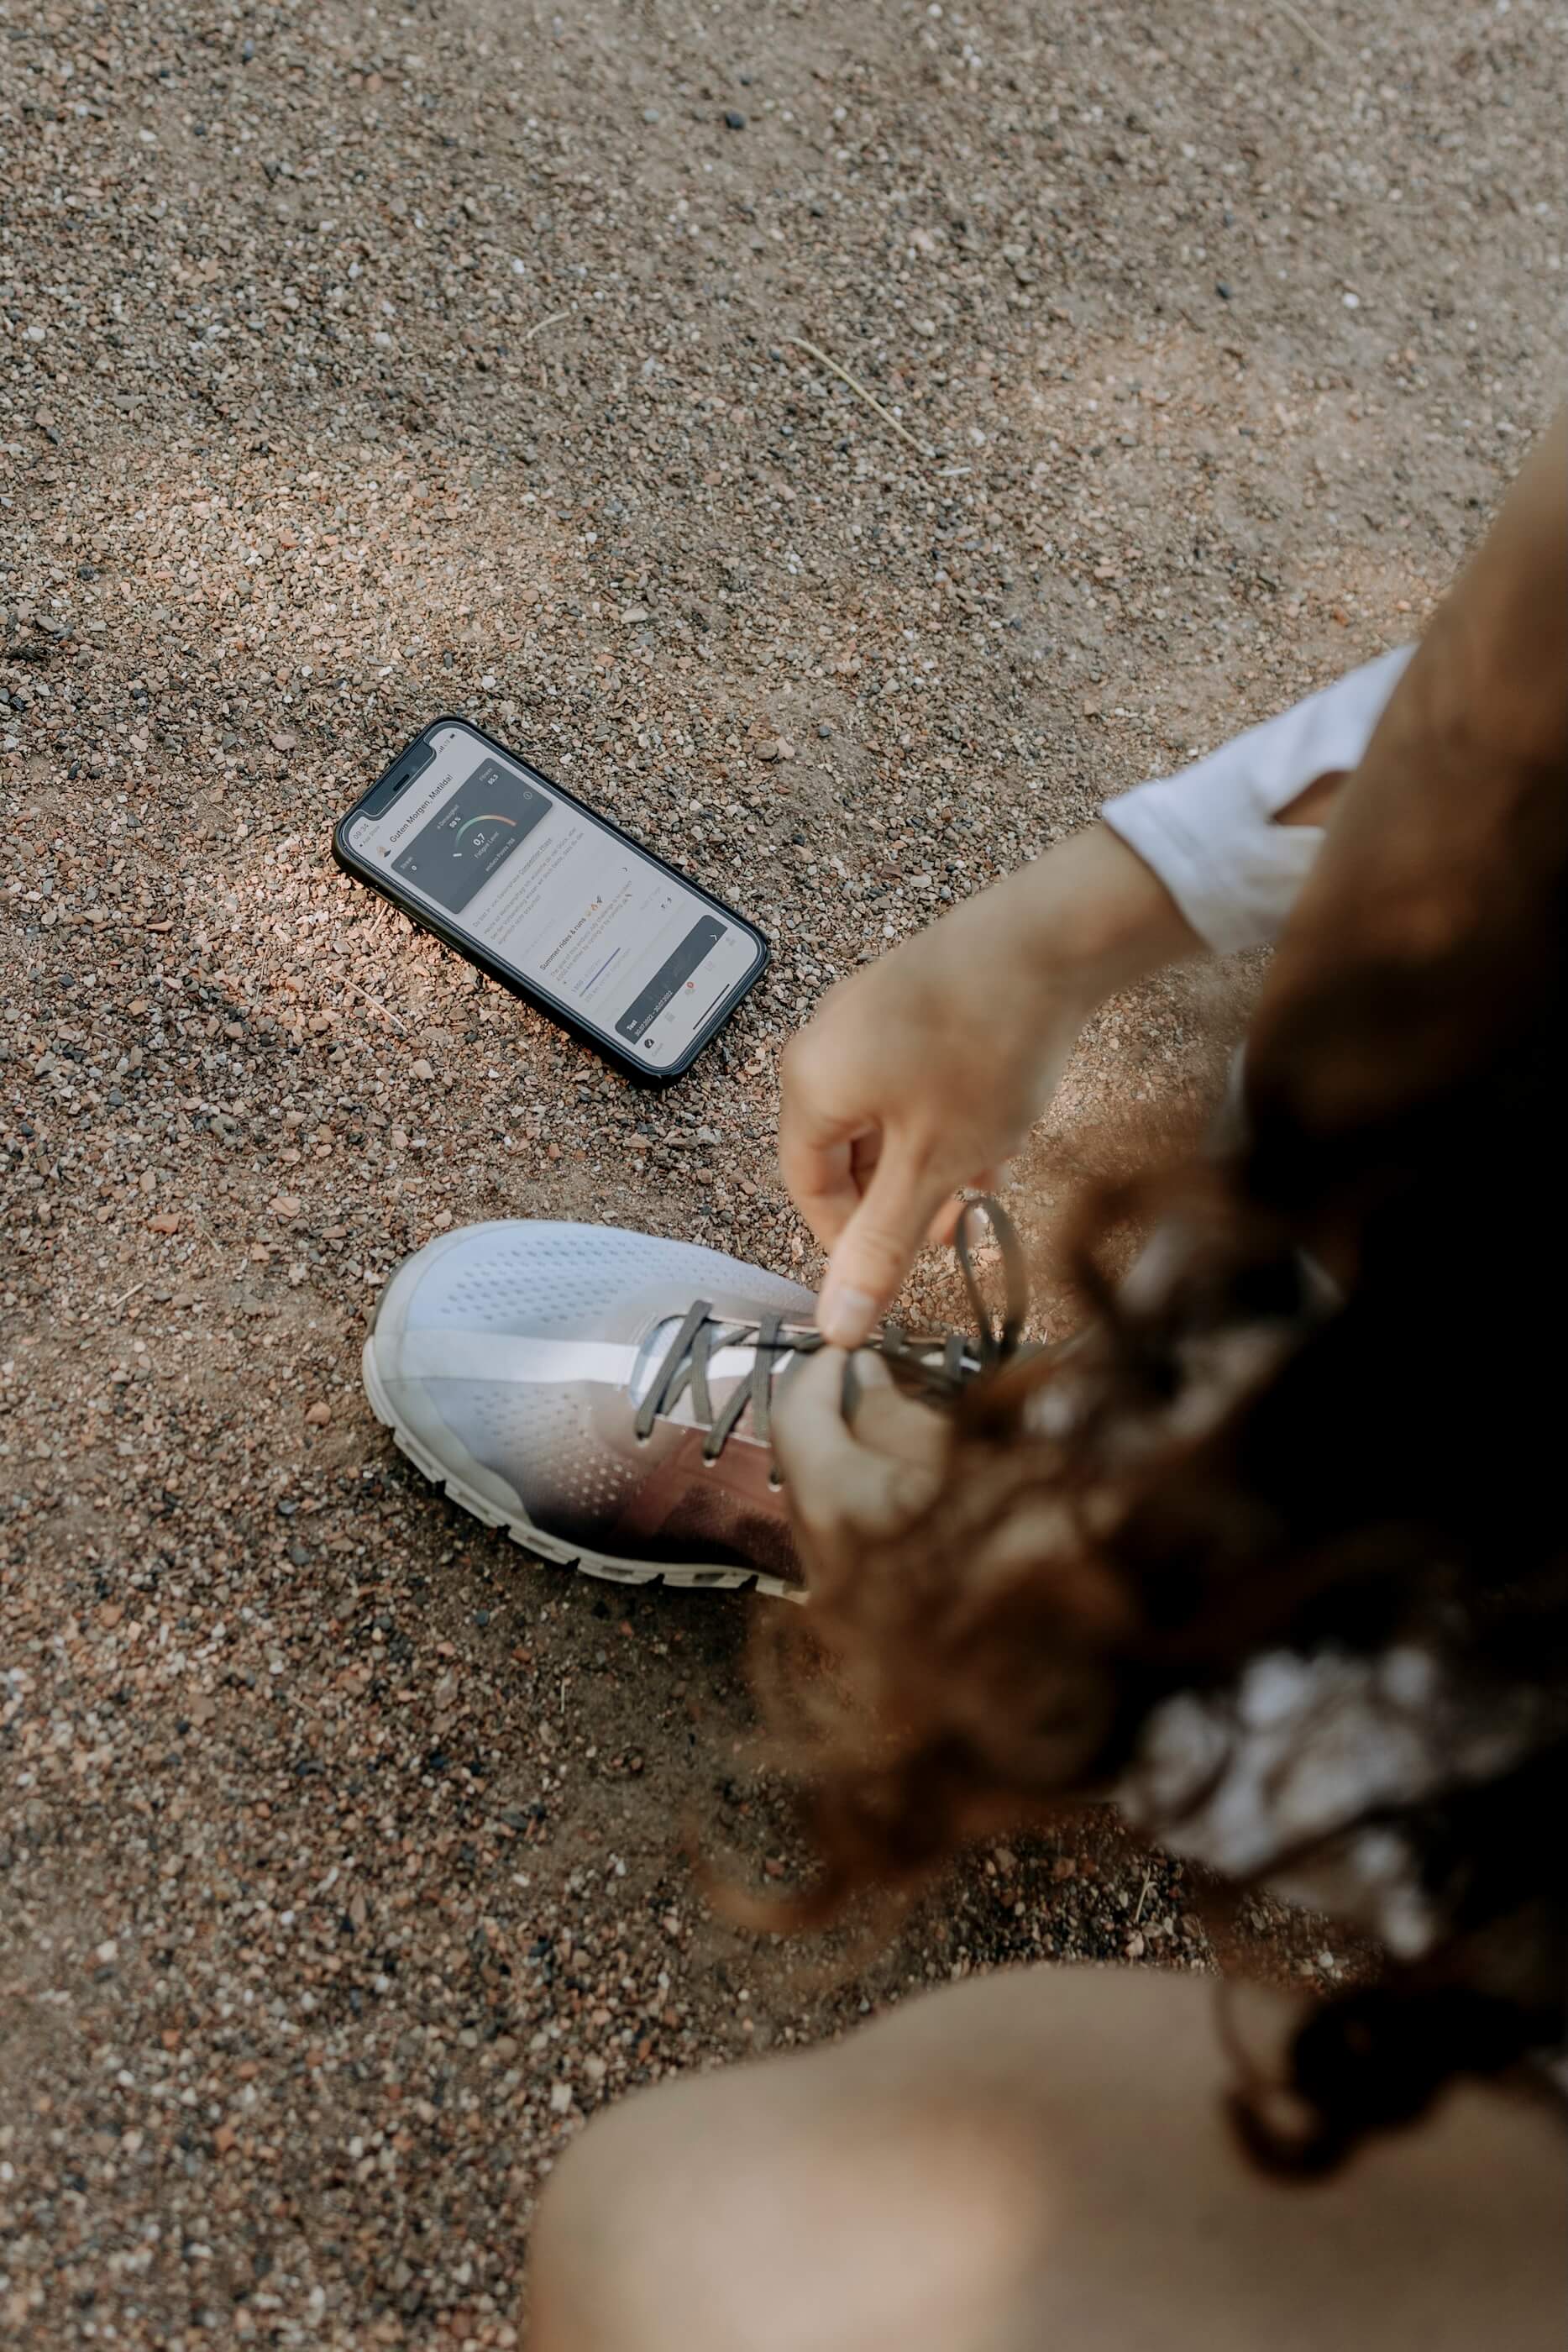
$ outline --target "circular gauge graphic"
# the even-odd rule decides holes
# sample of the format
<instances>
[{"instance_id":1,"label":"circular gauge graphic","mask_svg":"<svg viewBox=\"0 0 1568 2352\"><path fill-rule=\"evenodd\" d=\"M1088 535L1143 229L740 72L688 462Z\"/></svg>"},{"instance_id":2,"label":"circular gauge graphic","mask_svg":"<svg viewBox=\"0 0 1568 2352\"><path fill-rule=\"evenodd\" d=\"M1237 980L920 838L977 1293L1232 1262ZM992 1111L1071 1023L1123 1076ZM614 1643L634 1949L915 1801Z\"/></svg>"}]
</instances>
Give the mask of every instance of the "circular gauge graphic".
<instances>
[{"instance_id":1,"label":"circular gauge graphic","mask_svg":"<svg viewBox=\"0 0 1568 2352\"><path fill-rule=\"evenodd\" d=\"M476 827L502 826L515 832L517 828L516 820L497 812L486 812L466 818L458 827L455 835L453 856L460 857L465 854L463 845L467 836L475 834ZM469 845L469 854L480 854L490 845L491 836L480 831Z\"/></svg>"},{"instance_id":2,"label":"circular gauge graphic","mask_svg":"<svg viewBox=\"0 0 1568 2352\"><path fill-rule=\"evenodd\" d=\"M497 759L486 759L458 785L394 860L394 870L451 912L461 911L548 815L551 805L546 795Z\"/></svg>"}]
</instances>

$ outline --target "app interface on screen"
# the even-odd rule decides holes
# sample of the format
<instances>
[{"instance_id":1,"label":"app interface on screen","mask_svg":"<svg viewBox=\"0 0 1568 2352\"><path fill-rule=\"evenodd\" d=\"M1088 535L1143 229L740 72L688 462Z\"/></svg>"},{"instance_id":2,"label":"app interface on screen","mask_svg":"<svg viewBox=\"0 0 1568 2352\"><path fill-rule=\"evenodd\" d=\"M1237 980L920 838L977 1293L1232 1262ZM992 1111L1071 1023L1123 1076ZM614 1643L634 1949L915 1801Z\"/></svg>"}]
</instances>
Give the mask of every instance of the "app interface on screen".
<instances>
[{"instance_id":1,"label":"app interface on screen","mask_svg":"<svg viewBox=\"0 0 1568 2352\"><path fill-rule=\"evenodd\" d=\"M678 1060L722 1001L750 971L758 952L752 937L517 764L455 728L433 738L436 758L379 816L356 819L349 841L359 856L395 875L405 893L442 909L476 943L656 1070Z\"/></svg>"}]
</instances>

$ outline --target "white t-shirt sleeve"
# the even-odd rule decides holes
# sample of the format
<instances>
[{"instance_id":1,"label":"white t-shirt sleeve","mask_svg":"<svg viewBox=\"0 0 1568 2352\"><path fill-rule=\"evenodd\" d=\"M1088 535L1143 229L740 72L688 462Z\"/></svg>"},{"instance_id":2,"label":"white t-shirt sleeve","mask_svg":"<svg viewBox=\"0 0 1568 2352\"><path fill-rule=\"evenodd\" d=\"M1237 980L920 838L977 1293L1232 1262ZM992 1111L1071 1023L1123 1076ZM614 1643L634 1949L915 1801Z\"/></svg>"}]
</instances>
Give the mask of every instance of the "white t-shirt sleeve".
<instances>
[{"instance_id":1,"label":"white t-shirt sleeve","mask_svg":"<svg viewBox=\"0 0 1568 2352\"><path fill-rule=\"evenodd\" d=\"M1282 929L1324 837L1320 827L1285 824L1273 821L1317 776L1356 767L1414 648L1402 646L1367 664L1173 777L1153 780L1111 800L1102 810L1103 820L1155 872L1193 929L1215 952L1223 954L1270 942Z\"/></svg>"}]
</instances>

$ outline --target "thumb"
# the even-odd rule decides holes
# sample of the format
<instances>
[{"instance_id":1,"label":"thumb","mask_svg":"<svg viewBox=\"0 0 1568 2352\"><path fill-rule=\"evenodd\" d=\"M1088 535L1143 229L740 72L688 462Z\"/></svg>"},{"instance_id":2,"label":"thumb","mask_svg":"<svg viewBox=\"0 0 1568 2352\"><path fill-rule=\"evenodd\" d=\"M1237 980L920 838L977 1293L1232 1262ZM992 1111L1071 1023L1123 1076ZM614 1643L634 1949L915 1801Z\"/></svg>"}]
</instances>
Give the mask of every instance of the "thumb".
<instances>
[{"instance_id":1,"label":"thumb","mask_svg":"<svg viewBox=\"0 0 1568 2352\"><path fill-rule=\"evenodd\" d=\"M934 1207L933 1186L908 1147L890 1144L878 1163L866 1193L832 1250L818 1310L819 1328L832 1346L852 1349L862 1344L900 1288L922 1241Z\"/></svg>"}]
</instances>

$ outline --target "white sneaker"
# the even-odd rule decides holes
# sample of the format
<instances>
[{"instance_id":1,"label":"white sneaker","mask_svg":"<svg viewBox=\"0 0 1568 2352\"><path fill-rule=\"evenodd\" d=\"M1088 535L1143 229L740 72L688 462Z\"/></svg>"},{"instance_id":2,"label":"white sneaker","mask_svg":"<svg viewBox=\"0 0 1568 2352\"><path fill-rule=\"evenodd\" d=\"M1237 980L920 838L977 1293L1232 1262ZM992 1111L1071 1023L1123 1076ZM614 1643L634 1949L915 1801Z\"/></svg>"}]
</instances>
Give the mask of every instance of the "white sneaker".
<instances>
[{"instance_id":1,"label":"white sneaker","mask_svg":"<svg viewBox=\"0 0 1568 2352\"><path fill-rule=\"evenodd\" d=\"M417 1466L465 1509L541 1557L618 1581L757 1589L799 1598L802 1581L769 1437L773 1381L797 1356L821 1348L813 1294L800 1285L700 1247L608 1227L515 1220L462 1228L431 1242L397 1269L382 1296L362 1356L371 1406ZM945 1394L1017 1341L1017 1316L977 1348L955 1334L912 1339L890 1324L873 1344L925 1393Z\"/></svg>"}]
</instances>

